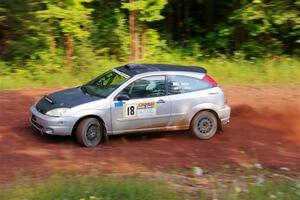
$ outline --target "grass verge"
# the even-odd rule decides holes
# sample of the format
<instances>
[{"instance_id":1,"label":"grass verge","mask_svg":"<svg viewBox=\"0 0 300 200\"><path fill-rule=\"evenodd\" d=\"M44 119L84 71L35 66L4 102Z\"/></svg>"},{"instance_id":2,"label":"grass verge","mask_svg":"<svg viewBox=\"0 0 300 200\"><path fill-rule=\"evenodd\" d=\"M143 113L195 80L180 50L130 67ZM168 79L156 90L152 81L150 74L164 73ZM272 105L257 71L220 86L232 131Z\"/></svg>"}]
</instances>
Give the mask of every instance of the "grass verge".
<instances>
[{"instance_id":1,"label":"grass verge","mask_svg":"<svg viewBox=\"0 0 300 200\"><path fill-rule=\"evenodd\" d=\"M300 85L300 62L297 58L282 57L271 59L257 60L253 61L239 60L231 60L218 58L214 59L209 59L201 61L197 61L188 58L182 59L184 58L177 59L176 56L169 58L163 58L160 60L146 60L142 63L163 63L185 65L201 66L207 69L208 73L222 85L244 85L248 84L255 85L265 84L280 85ZM9 89L35 87L43 87L70 86L79 85L86 82L111 68L125 64L116 61L106 60L102 60L97 62L94 66L79 70L79 69L70 71L69 69L63 68L58 72L43 71L43 68L29 71L25 70L20 70L13 73L10 72L0 73L0 89Z\"/></svg>"},{"instance_id":2,"label":"grass verge","mask_svg":"<svg viewBox=\"0 0 300 200\"><path fill-rule=\"evenodd\" d=\"M168 200L174 200L181 199L179 195L168 187L165 183L156 181L147 181L136 178L122 178L91 176L79 176L69 177L55 176L45 181L39 182L34 182L28 185L18 184L12 188L0 191L0 199L11 200L18 200L22 199L33 200L132 200L136 199L145 200L163 199Z\"/></svg>"},{"instance_id":3,"label":"grass verge","mask_svg":"<svg viewBox=\"0 0 300 200\"><path fill-rule=\"evenodd\" d=\"M143 177L114 177L110 176L102 177L98 175L89 175L63 176L57 175L42 181L33 181L29 184L16 183L14 186L7 189L0 189L0 199L11 200L18 200L22 199L31 200L118 200L175 200L180 199L203 200L208 199L241 200L270 200L274 199L283 200L296 200L300 199L300 181L292 178L278 178L270 177L265 179L260 176L256 177L254 182L249 180L241 182L239 178L230 180L218 180L216 188L216 180L210 180L209 184L203 187L194 186L196 190L192 189L193 193L180 189L180 187L172 187L172 183L169 178L161 177L156 179ZM182 184L190 185L186 180Z\"/></svg>"},{"instance_id":4,"label":"grass verge","mask_svg":"<svg viewBox=\"0 0 300 200\"><path fill-rule=\"evenodd\" d=\"M269 180L262 184L253 184L248 187L248 188L243 190L238 187L235 187L229 191L227 193L225 200L274 200L272 199L281 200L299 200L300 198L300 190L299 185L297 185L293 182L289 180Z\"/></svg>"}]
</instances>

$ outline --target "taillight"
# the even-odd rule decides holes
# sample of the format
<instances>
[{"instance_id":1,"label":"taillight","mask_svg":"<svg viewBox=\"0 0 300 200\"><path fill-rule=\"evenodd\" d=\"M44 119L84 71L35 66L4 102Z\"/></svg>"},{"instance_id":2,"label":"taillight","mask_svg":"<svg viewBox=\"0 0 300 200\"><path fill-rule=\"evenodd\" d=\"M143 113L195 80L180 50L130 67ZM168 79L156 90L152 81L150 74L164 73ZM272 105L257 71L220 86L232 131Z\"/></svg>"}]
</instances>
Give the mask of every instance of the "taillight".
<instances>
[{"instance_id":1,"label":"taillight","mask_svg":"<svg viewBox=\"0 0 300 200\"><path fill-rule=\"evenodd\" d=\"M201 79L203 80L213 85L213 86L217 86L218 85L217 82L208 75L207 74Z\"/></svg>"}]
</instances>

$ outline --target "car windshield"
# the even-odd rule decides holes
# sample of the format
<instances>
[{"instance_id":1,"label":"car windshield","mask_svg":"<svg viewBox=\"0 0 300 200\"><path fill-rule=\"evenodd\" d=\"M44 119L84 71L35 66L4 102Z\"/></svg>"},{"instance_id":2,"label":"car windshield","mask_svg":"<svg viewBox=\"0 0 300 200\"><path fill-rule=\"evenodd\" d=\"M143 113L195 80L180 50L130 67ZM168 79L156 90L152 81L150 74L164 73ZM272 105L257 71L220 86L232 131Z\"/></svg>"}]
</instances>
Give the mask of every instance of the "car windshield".
<instances>
[{"instance_id":1,"label":"car windshield","mask_svg":"<svg viewBox=\"0 0 300 200\"><path fill-rule=\"evenodd\" d=\"M91 95L100 97L105 98L109 95L121 85L131 77L115 69L113 69L97 77L81 87L82 90L87 93Z\"/></svg>"}]
</instances>

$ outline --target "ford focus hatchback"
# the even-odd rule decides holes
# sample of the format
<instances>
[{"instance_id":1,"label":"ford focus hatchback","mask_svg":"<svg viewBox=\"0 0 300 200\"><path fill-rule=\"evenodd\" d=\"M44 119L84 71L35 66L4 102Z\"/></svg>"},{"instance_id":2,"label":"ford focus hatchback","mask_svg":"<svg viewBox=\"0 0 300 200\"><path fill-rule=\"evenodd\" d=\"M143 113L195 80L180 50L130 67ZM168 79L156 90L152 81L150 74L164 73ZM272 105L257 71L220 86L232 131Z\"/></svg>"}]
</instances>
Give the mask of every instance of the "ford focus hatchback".
<instances>
[{"instance_id":1,"label":"ford focus hatchback","mask_svg":"<svg viewBox=\"0 0 300 200\"><path fill-rule=\"evenodd\" d=\"M30 108L31 115L30 120L31 124L43 134L58 135L70 135L75 134L79 143L84 146L91 147L98 145L104 136L110 135L139 132L181 130L190 130L195 137L201 139L208 139L214 136L218 130L222 130L222 126L228 122L230 117L230 107L226 104L223 91L211 77L207 75L207 71L203 68L199 67L183 66L159 64L126 64L128 65L118 67L103 74L81 86L63 90L47 95L42 98Z\"/></svg>"}]
</instances>

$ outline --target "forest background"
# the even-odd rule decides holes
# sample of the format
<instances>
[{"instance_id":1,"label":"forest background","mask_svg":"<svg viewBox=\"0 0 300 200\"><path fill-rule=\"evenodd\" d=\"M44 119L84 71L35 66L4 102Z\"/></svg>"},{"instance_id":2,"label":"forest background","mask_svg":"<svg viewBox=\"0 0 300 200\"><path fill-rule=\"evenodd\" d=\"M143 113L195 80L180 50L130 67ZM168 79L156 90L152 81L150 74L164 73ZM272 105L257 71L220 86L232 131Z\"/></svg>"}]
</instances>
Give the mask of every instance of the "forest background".
<instances>
[{"instance_id":1,"label":"forest background","mask_svg":"<svg viewBox=\"0 0 300 200\"><path fill-rule=\"evenodd\" d=\"M63 86L80 84L113 67L130 62L145 63L162 63L201 66L207 68L209 73L224 84L300 84L300 64L299 60L300 48L300 1L284 0L112 0L0 0L0 89L47 86Z\"/></svg>"}]
</instances>

